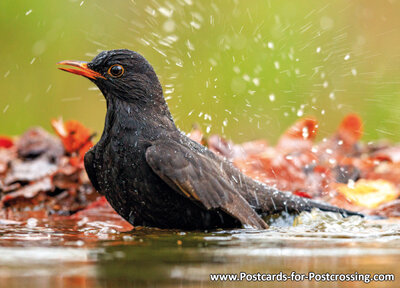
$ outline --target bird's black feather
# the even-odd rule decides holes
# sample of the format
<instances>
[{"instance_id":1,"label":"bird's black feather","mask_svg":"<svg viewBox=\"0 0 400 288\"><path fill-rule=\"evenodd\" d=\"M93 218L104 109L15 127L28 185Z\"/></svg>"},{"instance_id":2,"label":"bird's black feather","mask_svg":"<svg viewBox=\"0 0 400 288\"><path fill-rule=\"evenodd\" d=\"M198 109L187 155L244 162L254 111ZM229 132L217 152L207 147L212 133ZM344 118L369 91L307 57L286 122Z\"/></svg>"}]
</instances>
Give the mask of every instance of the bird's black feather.
<instances>
[{"instance_id":1,"label":"bird's black feather","mask_svg":"<svg viewBox=\"0 0 400 288\"><path fill-rule=\"evenodd\" d=\"M91 149L85 154L84 159L84 163L85 169L90 180L93 186L100 194L104 194L101 189L97 181L96 172L95 162L94 159L95 155L93 149Z\"/></svg>"},{"instance_id":2,"label":"bird's black feather","mask_svg":"<svg viewBox=\"0 0 400 288\"><path fill-rule=\"evenodd\" d=\"M218 164L219 163L183 145L173 141L158 141L148 148L146 152L146 158L147 162L156 174L177 192L192 200L201 204L201 206L208 210L213 209L219 209L236 218L243 224L256 228L267 228L267 225L241 195L235 184Z\"/></svg>"},{"instance_id":3,"label":"bird's black feather","mask_svg":"<svg viewBox=\"0 0 400 288\"><path fill-rule=\"evenodd\" d=\"M279 191L252 179L242 173L229 162L184 135L176 128L163 95L161 85L151 65L138 53L127 50L103 51L86 66L102 76L92 80L101 90L107 101L107 111L105 127L100 140L85 156L85 168L94 187L105 196L115 210L132 224L166 228L195 229L230 228L245 225L260 229L268 227L258 214L270 214L283 211L296 212L318 208L322 210L350 214L354 214L336 207L295 196L291 193ZM123 66L124 74L116 78L107 74L108 69L115 64Z\"/></svg>"}]
</instances>

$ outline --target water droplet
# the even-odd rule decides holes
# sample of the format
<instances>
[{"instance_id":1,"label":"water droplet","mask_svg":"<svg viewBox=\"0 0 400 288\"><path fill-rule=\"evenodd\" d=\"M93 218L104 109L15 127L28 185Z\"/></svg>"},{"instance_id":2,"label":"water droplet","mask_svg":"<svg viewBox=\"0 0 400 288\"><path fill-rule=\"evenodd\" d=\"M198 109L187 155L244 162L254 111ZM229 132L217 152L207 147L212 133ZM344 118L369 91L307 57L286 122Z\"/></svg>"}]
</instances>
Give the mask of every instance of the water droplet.
<instances>
[{"instance_id":1,"label":"water droplet","mask_svg":"<svg viewBox=\"0 0 400 288\"><path fill-rule=\"evenodd\" d=\"M260 81L259 78L253 78L253 80L252 80L255 86L259 86L260 85Z\"/></svg>"},{"instance_id":2,"label":"water droplet","mask_svg":"<svg viewBox=\"0 0 400 288\"><path fill-rule=\"evenodd\" d=\"M275 95L274 94L270 94L269 96L269 100L272 102L276 101L275 100Z\"/></svg>"},{"instance_id":3,"label":"water droplet","mask_svg":"<svg viewBox=\"0 0 400 288\"><path fill-rule=\"evenodd\" d=\"M348 188L353 189L355 188L355 184L354 180L350 179L349 180L347 184Z\"/></svg>"},{"instance_id":4,"label":"water droplet","mask_svg":"<svg viewBox=\"0 0 400 288\"><path fill-rule=\"evenodd\" d=\"M37 226L38 220L35 218L29 218L27 221L26 226L30 228L33 228Z\"/></svg>"},{"instance_id":5,"label":"water droplet","mask_svg":"<svg viewBox=\"0 0 400 288\"><path fill-rule=\"evenodd\" d=\"M170 33L174 31L175 31L176 26L175 22L171 19L168 19L168 20L164 22L163 26L163 30L168 33Z\"/></svg>"},{"instance_id":6,"label":"water droplet","mask_svg":"<svg viewBox=\"0 0 400 288\"><path fill-rule=\"evenodd\" d=\"M3 113L6 113L10 106L8 103L3 110Z\"/></svg>"},{"instance_id":7,"label":"water droplet","mask_svg":"<svg viewBox=\"0 0 400 288\"><path fill-rule=\"evenodd\" d=\"M158 10L163 16L168 17L168 18L172 16L173 12L172 8L171 10L167 8L163 7L160 7Z\"/></svg>"},{"instance_id":8,"label":"water droplet","mask_svg":"<svg viewBox=\"0 0 400 288\"><path fill-rule=\"evenodd\" d=\"M193 28L197 29L197 30L201 28L201 26L198 22L192 21L191 20L190 24Z\"/></svg>"},{"instance_id":9,"label":"water droplet","mask_svg":"<svg viewBox=\"0 0 400 288\"><path fill-rule=\"evenodd\" d=\"M326 16L322 16L324 17L321 17L320 22L320 27L324 30L329 30L333 28L334 24L334 22L332 18Z\"/></svg>"}]
</instances>

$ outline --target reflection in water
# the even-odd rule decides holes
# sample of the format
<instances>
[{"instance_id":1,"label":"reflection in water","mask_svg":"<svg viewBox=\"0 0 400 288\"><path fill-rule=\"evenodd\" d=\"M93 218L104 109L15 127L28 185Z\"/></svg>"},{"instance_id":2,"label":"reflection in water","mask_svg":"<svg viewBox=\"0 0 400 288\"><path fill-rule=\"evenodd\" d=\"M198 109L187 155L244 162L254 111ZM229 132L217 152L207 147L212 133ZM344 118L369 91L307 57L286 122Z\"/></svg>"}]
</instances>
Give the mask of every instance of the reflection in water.
<instances>
[{"instance_id":1,"label":"reflection in water","mask_svg":"<svg viewBox=\"0 0 400 288\"><path fill-rule=\"evenodd\" d=\"M400 225L390 220L366 220L356 217L344 219L335 215L314 211L310 213L304 213L296 219L294 226L282 227L282 219L274 219L273 224L280 224L266 231L260 231L240 229L231 231L195 232L170 231L153 229L136 229L131 232L125 222L113 214L102 220L87 215L78 219L32 220L11 221L5 220L0 222L0 287L58 287L137 287L143 285L169 287L222 287L249 286L260 287L261 283L237 282L212 283L209 279L210 273L237 273L241 272L254 273L290 273L294 270L298 273L307 273L311 271L318 273L393 273L399 276L400 246ZM363 287L367 285L359 282L347 283L287 282L288 287ZM398 287L399 282L380 283L378 287ZM272 287L283 283L269 283Z\"/></svg>"}]
</instances>

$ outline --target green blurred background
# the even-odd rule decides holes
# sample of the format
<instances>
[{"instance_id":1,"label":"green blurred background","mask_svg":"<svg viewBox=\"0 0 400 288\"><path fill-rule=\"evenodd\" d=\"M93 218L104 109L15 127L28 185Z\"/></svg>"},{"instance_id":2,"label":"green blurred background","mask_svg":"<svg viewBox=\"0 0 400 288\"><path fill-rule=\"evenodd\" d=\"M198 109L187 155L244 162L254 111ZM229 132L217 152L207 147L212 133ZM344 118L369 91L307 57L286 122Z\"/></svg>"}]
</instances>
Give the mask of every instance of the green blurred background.
<instances>
[{"instance_id":1,"label":"green blurred background","mask_svg":"<svg viewBox=\"0 0 400 288\"><path fill-rule=\"evenodd\" d=\"M365 140L387 138L398 141L400 124L400 2L395 0L367 0L241 1L189 0L125 1L89 0L83 1L44 1L1 0L0 5L0 31L2 38L0 49L0 134L18 135L31 126L40 125L50 130L50 119L61 116L65 119L77 119L100 134L104 123L105 103L102 97L89 81L57 70L55 63L62 60L89 60L101 50L126 48L138 51L152 63L162 82L169 105L179 127L188 133L193 123L199 123L205 132L221 134L236 141L265 138L273 142L290 124L303 115L315 115L320 121L320 138L329 135L340 122L342 117L349 112L359 113L363 117L365 128Z\"/></svg>"}]
</instances>

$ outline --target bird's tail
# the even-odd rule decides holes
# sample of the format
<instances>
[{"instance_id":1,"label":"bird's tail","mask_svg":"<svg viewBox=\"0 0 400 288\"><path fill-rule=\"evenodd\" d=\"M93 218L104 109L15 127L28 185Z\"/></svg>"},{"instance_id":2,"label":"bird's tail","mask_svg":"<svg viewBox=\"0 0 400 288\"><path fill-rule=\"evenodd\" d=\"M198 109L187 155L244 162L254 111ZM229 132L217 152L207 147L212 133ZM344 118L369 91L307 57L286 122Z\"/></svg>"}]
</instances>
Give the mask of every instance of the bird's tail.
<instances>
[{"instance_id":1,"label":"bird's tail","mask_svg":"<svg viewBox=\"0 0 400 288\"><path fill-rule=\"evenodd\" d=\"M289 213L299 213L303 211L310 211L314 208L317 208L323 211L339 213L345 217L352 216L354 215L364 217L363 213L355 212L351 211L334 206L314 200L309 199L302 197L296 196L289 192L283 192L269 188L269 191L266 193L258 193L257 198L257 203L255 208L259 213L264 214L268 214L279 213L285 211Z\"/></svg>"}]
</instances>

